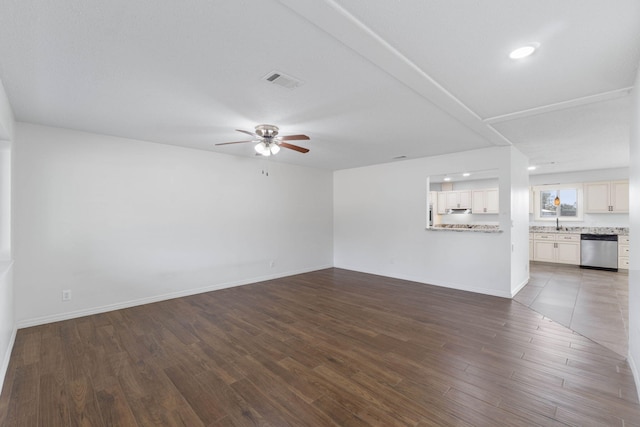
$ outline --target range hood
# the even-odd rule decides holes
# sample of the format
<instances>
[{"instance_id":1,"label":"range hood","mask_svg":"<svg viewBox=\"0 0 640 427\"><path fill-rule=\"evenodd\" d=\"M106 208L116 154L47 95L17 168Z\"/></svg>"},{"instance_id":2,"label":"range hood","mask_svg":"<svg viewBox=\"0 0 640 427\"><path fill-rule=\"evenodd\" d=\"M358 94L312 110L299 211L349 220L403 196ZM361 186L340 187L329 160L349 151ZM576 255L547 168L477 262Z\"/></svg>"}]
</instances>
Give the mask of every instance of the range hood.
<instances>
[{"instance_id":1,"label":"range hood","mask_svg":"<svg viewBox=\"0 0 640 427\"><path fill-rule=\"evenodd\" d=\"M449 209L447 212L447 214L470 214L472 213L471 209L467 209L461 208L463 209Z\"/></svg>"}]
</instances>

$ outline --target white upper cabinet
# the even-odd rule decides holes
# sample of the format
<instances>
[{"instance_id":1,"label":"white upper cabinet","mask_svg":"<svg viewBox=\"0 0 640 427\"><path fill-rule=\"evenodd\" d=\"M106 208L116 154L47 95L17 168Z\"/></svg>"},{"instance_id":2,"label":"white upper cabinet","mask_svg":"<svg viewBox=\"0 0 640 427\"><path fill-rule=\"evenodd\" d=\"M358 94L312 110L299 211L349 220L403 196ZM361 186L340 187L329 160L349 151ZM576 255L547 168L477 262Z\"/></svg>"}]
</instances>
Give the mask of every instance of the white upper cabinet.
<instances>
[{"instance_id":1,"label":"white upper cabinet","mask_svg":"<svg viewBox=\"0 0 640 427\"><path fill-rule=\"evenodd\" d=\"M447 198L446 196L447 192L438 192L437 195L437 203L436 212L439 214L446 214L447 210Z\"/></svg>"},{"instance_id":2,"label":"white upper cabinet","mask_svg":"<svg viewBox=\"0 0 640 427\"><path fill-rule=\"evenodd\" d=\"M611 184L611 203L613 212L629 212L629 181L612 181Z\"/></svg>"},{"instance_id":3,"label":"white upper cabinet","mask_svg":"<svg viewBox=\"0 0 640 427\"><path fill-rule=\"evenodd\" d=\"M625 213L629 211L629 185L628 181L608 181L606 182L593 182L584 184L586 196L586 204L585 213Z\"/></svg>"},{"instance_id":4,"label":"white upper cabinet","mask_svg":"<svg viewBox=\"0 0 640 427\"><path fill-rule=\"evenodd\" d=\"M493 188L491 189L473 190L472 195L472 213L477 214L495 214L499 213L499 205L498 188Z\"/></svg>"},{"instance_id":5,"label":"white upper cabinet","mask_svg":"<svg viewBox=\"0 0 640 427\"><path fill-rule=\"evenodd\" d=\"M462 190L460 191L446 191L446 205L447 209L471 209L471 191L467 190Z\"/></svg>"}]
</instances>

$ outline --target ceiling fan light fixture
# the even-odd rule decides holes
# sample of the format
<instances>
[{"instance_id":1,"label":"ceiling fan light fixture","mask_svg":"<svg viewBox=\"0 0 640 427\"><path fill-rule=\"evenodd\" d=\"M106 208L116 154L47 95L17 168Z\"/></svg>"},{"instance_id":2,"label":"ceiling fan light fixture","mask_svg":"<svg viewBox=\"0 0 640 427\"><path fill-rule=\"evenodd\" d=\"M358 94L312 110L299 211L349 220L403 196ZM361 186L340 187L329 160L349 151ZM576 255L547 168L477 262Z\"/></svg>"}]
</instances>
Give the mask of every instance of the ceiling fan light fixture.
<instances>
[{"instance_id":1,"label":"ceiling fan light fixture","mask_svg":"<svg viewBox=\"0 0 640 427\"><path fill-rule=\"evenodd\" d=\"M277 144L273 142L261 141L254 147L257 153L263 156L268 156L277 154L280 150L280 148Z\"/></svg>"},{"instance_id":2,"label":"ceiling fan light fixture","mask_svg":"<svg viewBox=\"0 0 640 427\"><path fill-rule=\"evenodd\" d=\"M261 155L265 156L269 156L271 153L268 148L265 142L263 141L261 142L260 142L254 147L256 152Z\"/></svg>"}]
</instances>

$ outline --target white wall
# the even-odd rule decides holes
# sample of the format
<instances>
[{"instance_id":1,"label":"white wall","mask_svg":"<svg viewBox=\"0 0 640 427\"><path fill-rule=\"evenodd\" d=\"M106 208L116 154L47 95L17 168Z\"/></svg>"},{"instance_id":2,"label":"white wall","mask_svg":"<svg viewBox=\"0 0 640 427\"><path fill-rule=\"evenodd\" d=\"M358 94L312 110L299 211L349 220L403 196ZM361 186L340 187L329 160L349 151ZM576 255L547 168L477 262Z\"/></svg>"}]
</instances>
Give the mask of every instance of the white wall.
<instances>
[{"instance_id":1,"label":"white wall","mask_svg":"<svg viewBox=\"0 0 640 427\"><path fill-rule=\"evenodd\" d=\"M7 96L2 81L0 81L0 141L13 141L14 125L14 119L12 110Z\"/></svg>"},{"instance_id":2,"label":"white wall","mask_svg":"<svg viewBox=\"0 0 640 427\"><path fill-rule=\"evenodd\" d=\"M629 168L618 168L616 169L610 169L594 170L564 173L530 175L530 185L560 184L571 183L581 183L601 181L624 180L629 179ZM585 213L583 216L583 221L561 221L564 226L595 227L629 227L629 215L616 213L594 214ZM531 213L530 218L531 225L535 225L546 226L555 225L555 218L551 221L536 221Z\"/></svg>"},{"instance_id":3,"label":"white wall","mask_svg":"<svg viewBox=\"0 0 640 427\"><path fill-rule=\"evenodd\" d=\"M629 288L629 361L633 371L640 398L640 71L638 71L634 87L632 92L633 104L631 126L630 151L630 212L629 216L630 228L630 255Z\"/></svg>"},{"instance_id":4,"label":"white wall","mask_svg":"<svg viewBox=\"0 0 640 427\"><path fill-rule=\"evenodd\" d=\"M513 296L529 282L529 216L528 212L529 190L528 158L518 150L512 148L510 162L510 188L502 189L501 187L501 191L510 191L511 229L511 296Z\"/></svg>"},{"instance_id":5,"label":"white wall","mask_svg":"<svg viewBox=\"0 0 640 427\"><path fill-rule=\"evenodd\" d=\"M334 265L337 267L510 298L513 287L511 281L511 154L513 147L497 147L488 149L405 161L338 171L334 175ZM425 230L426 190L426 178L430 175L438 175L464 170L476 170L496 168L500 184L500 208L499 221L503 232L498 234ZM521 236L514 238L514 244L524 246L515 255L522 258L517 264L528 262L528 230L520 229ZM528 223L526 213L517 221ZM519 191L527 191L527 182L525 182Z\"/></svg>"},{"instance_id":6,"label":"white wall","mask_svg":"<svg viewBox=\"0 0 640 427\"><path fill-rule=\"evenodd\" d=\"M13 305L13 295L11 235L11 167L14 118L2 83L0 80L0 390L1 392L16 332Z\"/></svg>"},{"instance_id":7,"label":"white wall","mask_svg":"<svg viewBox=\"0 0 640 427\"><path fill-rule=\"evenodd\" d=\"M14 161L14 270L16 313L19 326L38 324L121 307L328 267L332 266L332 172L326 171L133 140L18 123ZM61 291L72 290L72 302L61 302ZM261 174L265 164L269 169L269 177Z\"/></svg>"},{"instance_id":8,"label":"white wall","mask_svg":"<svg viewBox=\"0 0 640 427\"><path fill-rule=\"evenodd\" d=\"M11 263L0 263L0 364L0 392L1 392L7 370L16 333L15 319L13 305L13 284L12 267Z\"/></svg>"}]
</instances>

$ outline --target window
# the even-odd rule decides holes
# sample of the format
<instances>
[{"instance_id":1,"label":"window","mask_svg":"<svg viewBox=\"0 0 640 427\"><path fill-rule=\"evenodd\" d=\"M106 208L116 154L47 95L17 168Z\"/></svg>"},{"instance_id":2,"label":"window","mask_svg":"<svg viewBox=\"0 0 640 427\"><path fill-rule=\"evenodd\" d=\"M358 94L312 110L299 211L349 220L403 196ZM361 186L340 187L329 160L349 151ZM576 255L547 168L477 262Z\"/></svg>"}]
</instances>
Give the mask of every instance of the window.
<instances>
[{"instance_id":1,"label":"window","mask_svg":"<svg viewBox=\"0 0 640 427\"><path fill-rule=\"evenodd\" d=\"M583 208L582 204L583 196L582 184L565 184L563 185L547 185L534 187L534 211L536 220L555 220L558 218L566 220L583 221ZM556 198L559 204L556 207Z\"/></svg>"}]
</instances>

